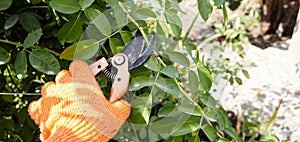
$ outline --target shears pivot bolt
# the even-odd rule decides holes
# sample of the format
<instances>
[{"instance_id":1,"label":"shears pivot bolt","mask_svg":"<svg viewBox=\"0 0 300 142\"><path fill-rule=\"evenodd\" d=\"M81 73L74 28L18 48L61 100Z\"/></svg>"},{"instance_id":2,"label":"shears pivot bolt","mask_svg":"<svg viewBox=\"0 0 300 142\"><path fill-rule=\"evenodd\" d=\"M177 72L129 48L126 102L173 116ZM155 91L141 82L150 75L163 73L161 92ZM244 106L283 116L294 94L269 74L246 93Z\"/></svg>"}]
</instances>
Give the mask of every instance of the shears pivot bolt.
<instances>
[{"instance_id":1,"label":"shears pivot bolt","mask_svg":"<svg viewBox=\"0 0 300 142\"><path fill-rule=\"evenodd\" d=\"M114 61L116 65L121 65L125 62L125 58L124 55L119 55L115 57Z\"/></svg>"}]
</instances>

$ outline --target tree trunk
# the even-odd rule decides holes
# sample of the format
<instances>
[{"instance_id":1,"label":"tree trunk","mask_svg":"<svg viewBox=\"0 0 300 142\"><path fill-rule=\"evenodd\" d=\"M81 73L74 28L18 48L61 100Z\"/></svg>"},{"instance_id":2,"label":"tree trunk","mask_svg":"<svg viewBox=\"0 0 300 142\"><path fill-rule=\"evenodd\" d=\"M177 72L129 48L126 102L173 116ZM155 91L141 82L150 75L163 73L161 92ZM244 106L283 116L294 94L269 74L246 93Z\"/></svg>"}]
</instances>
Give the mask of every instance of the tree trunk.
<instances>
[{"instance_id":1,"label":"tree trunk","mask_svg":"<svg viewBox=\"0 0 300 142\"><path fill-rule=\"evenodd\" d=\"M291 38L296 21L299 8L299 0L263 0L263 4L261 8L261 35L275 35L279 37L280 38L282 37L287 38Z\"/></svg>"}]
</instances>

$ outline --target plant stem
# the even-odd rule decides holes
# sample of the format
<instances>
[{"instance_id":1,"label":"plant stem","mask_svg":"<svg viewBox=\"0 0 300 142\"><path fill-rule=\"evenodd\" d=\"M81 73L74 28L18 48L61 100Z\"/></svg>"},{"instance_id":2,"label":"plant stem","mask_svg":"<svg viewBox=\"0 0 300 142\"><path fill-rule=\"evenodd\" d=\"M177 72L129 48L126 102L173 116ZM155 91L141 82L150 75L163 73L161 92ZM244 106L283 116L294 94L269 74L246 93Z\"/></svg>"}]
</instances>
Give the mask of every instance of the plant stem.
<instances>
[{"instance_id":1,"label":"plant stem","mask_svg":"<svg viewBox=\"0 0 300 142\"><path fill-rule=\"evenodd\" d=\"M149 41L144 31L135 20L131 17L129 13L125 8L121 2L119 2L119 4L122 9L126 14L129 19L140 31L147 44L149 44Z\"/></svg>"},{"instance_id":2,"label":"plant stem","mask_svg":"<svg viewBox=\"0 0 300 142\"><path fill-rule=\"evenodd\" d=\"M14 42L7 40L0 39L0 43L4 43L14 45L18 47L19 46L24 46L19 42Z\"/></svg>"}]
</instances>

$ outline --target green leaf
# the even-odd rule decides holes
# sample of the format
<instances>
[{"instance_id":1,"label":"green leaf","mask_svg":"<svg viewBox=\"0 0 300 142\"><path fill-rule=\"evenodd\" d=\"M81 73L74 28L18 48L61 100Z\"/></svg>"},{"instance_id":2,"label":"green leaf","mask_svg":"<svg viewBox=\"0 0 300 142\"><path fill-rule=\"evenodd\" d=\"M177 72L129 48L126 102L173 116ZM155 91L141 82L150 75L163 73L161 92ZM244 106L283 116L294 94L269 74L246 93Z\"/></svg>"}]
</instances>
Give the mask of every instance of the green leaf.
<instances>
[{"instance_id":1,"label":"green leaf","mask_svg":"<svg viewBox=\"0 0 300 142\"><path fill-rule=\"evenodd\" d=\"M127 16L126 14L120 6L118 6L114 8L114 15L116 20L117 26L117 28L120 28L124 26L127 22Z\"/></svg>"},{"instance_id":2,"label":"green leaf","mask_svg":"<svg viewBox=\"0 0 300 142\"><path fill-rule=\"evenodd\" d=\"M179 121L176 119L172 117L167 117L165 118L164 118L160 120L153 122L155 123L150 124L150 130L156 133L161 134L169 134L176 125L179 124Z\"/></svg>"},{"instance_id":3,"label":"green leaf","mask_svg":"<svg viewBox=\"0 0 300 142\"><path fill-rule=\"evenodd\" d=\"M90 6L90 4L91 6L94 1L95 0L93 0L79 0L79 4L80 4L82 9L84 9Z\"/></svg>"},{"instance_id":4,"label":"green leaf","mask_svg":"<svg viewBox=\"0 0 300 142\"><path fill-rule=\"evenodd\" d=\"M191 133L199 129L199 124L195 122L187 122L185 123L178 128L174 128L173 131L172 136L179 136Z\"/></svg>"},{"instance_id":5,"label":"green leaf","mask_svg":"<svg viewBox=\"0 0 300 142\"><path fill-rule=\"evenodd\" d=\"M194 94L199 91L199 84L198 77L196 73L194 71L190 70L188 73L188 76L189 86L192 94Z\"/></svg>"},{"instance_id":6,"label":"green leaf","mask_svg":"<svg viewBox=\"0 0 300 142\"><path fill-rule=\"evenodd\" d=\"M29 33L33 31L34 30L41 28L40 22L38 20L34 15L27 13L21 13L19 17L19 20L24 29Z\"/></svg>"},{"instance_id":7,"label":"green leaf","mask_svg":"<svg viewBox=\"0 0 300 142\"><path fill-rule=\"evenodd\" d=\"M178 37L182 36L181 35L182 29L182 23L176 12L167 11L166 16L167 20L170 25L174 35Z\"/></svg>"},{"instance_id":8,"label":"green leaf","mask_svg":"<svg viewBox=\"0 0 300 142\"><path fill-rule=\"evenodd\" d=\"M234 139L237 140L238 138L235 130L233 129L235 128L229 127L227 128L226 129L225 127L224 132Z\"/></svg>"},{"instance_id":9,"label":"green leaf","mask_svg":"<svg viewBox=\"0 0 300 142\"><path fill-rule=\"evenodd\" d=\"M132 91L134 91L139 90L144 87L153 85L153 81L148 77L144 76L138 76L133 78L130 80L129 89L127 90Z\"/></svg>"},{"instance_id":10,"label":"green leaf","mask_svg":"<svg viewBox=\"0 0 300 142\"><path fill-rule=\"evenodd\" d=\"M174 107L176 106L165 106L161 108L160 109L157 116L160 117L172 117L177 115L181 112L177 111L179 110Z\"/></svg>"},{"instance_id":11,"label":"green leaf","mask_svg":"<svg viewBox=\"0 0 300 142\"><path fill-rule=\"evenodd\" d=\"M136 17L139 18L136 20L142 20L147 19L151 17L151 18L155 18L157 17L155 13L149 8L139 8L139 9L133 12Z\"/></svg>"},{"instance_id":12,"label":"green leaf","mask_svg":"<svg viewBox=\"0 0 300 142\"><path fill-rule=\"evenodd\" d=\"M92 23L93 22L100 32L106 36L109 36L110 35L112 31L112 28L111 24L106 16L102 13L99 15L94 19L93 19Z\"/></svg>"},{"instance_id":13,"label":"green leaf","mask_svg":"<svg viewBox=\"0 0 300 142\"><path fill-rule=\"evenodd\" d=\"M114 55L119 52L122 48L123 46L123 42L117 38L109 38L109 42L110 48L112 52Z\"/></svg>"},{"instance_id":14,"label":"green leaf","mask_svg":"<svg viewBox=\"0 0 300 142\"><path fill-rule=\"evenodd\" d=\"M68 47L61 53L60 57L61 59L72 60L77 60L75 59L81 60L85 60L89 59L94 56L97 52L99 48L99 43L98 41L93 39L88 39L90 40L86 40L80 41Z\"/></svg>"},{"instance_id":15,"label":"green leaf","mask_svg":"<svg viewBox=\"0 0 300 142\"><path fill-rule=\"evenodd\" d=\"M14 96L10 95L6 95L2 96L2 99L7 102L12 103L14 99Z\"/></svg>"},{"instance_id":16,"label":"green leaf","mask_svg":"<svg viewBox=\"0 0 300 142\"><path fill-rule=\"evenodd\" d=\"M51 7L55 9L56 11L66 14L71 14L75 13L79 11L81 7L78 1L79 0L51 0L49 3Z\"/></svg>"},{"instance_id":17,"label":"green leaf","mask_svg":"<svg viewBox=\"0 0 300 142\"><path fill-rule=\"evenodd\" d=\"M36 43L38 42L42 35L42 29L40 28L35 30L34 30L28 34L28 35L25 39L23 45L25 48L28 48L32 46Z\"/></svg>"},{"instance_id":18,"label":"green leaf","mask_svg":"<svg viewBox=\"0 0 300 142\"><path fill-rule=\"evenodd\" d=\"M208 93L204 94L200 94L200 101L207 106L213 109L216 107L216 102L212 96Z\"/></svg>"},{"instance_id":19,"label":"green leaf","mask_svg":"<svg viewBox=\"0 0 300 142\"><path fill-rule=\"evenodd\" d=\"M91 7L91 8L84 9L85 16L90 20L92 21L97 18L97 16L101 14L101 12L97 9Z\"/></svg>"},{"instance_id":20,"label":"green leaf","mask_svg":"<svg viewBox=\"0 0 300 142\"><path fill-rule=\"evenodd\" d=\"M198 9L202 18L203 18L203 20L207 21L209 17L213 10L213 8L210 2L210 0L197 0L198 5Z\"/></svg>"},{"instance_id":21,"label":"green leaf","mask_svg":"<svg viewBox=\"0 0 300 142\"><path fill-rule=\"evenodd\" d=\"M200 137L197 135L196 135L192 137L187 141L190 142L200 142Z\"/></svg>"},{"instance_id":22,"label":"green leaf","mask_svg":"<svg viewBox=\"0 0 300 142\"><path fill-rule=\"evenodd\" d=\"M20 74L24 75L25 73L26 75L27 69L27 57L25 52L23 51L19 51L17 55L14 63L14 67L17 75Z\"/></svg>"},{"instance_id":23,"label":"green leaf","mask_svg":"<svg viewBox=\"0 0 300 142\"><path fill-rule=\"evenodd\" d=\"M148 94L143 94L139 96L136 96L132 102L131 103L131 108L133 109L137 109L138 111L144 119L147 125L149 122L149 121L152 105L152 95Z\"/></svg>"},{"instance_id":24,"label":"green leaf","mask_svg":"<svg viewBox=\"0 0 300 142\"><path fill-rule=\"evenodd\" d=\"M224 128L231 127L231 124L229 118L228 120L228 115L224 109L220 108L218 108L217 113L217 119L218 119L217 123L218 123L220 128L222 131L226 129Z\"/></svg>"},{"instance_id":25,"label":"green leaf","mask_svg":"<svg viewBox=\"0 0 300 142\"><path fill-rule=\"evenodd\" d=\"M149 69L155 71L159 71L160 65L155 57L151 56L150 56L148 60L144 63L144 66Z\"/></svg>"},{"instance_id":26,"label":"green leaf","mask_svg":"<svg viewBox=\"0 0 300 142\"><path fill-rule=\"evenodd\" d=\"M209 139L211 141L215 141L218 137L217 133L214 127L213 127L208 124L206 124L202 126L202 129L205 134Z\"/></svg>"},{"instance_id":27,"label":"green leaf","mask_svg":"<svg viewBox=\"0 0 300 142\"><path fill-rule=\"evenodd\" d=\"M64 44L65 42L70 43L77 41L81 36L83 31L82 24L80 20L78 19L73 19L69 21L65 24L63 26L58 32L58 38L61 44Z\"/></svg>"},{"instance_id":28,"label":"green leaf","mask_svg":"<svg viewBox=\"0 0 300 142\"><path fill-rule=\"evenodd\" d=\"M3 48L0 47L0 65L6 64L10 59L11 57L9 53L10 52L8 52Z\"/></svg>"},{"instance_id":29,"label":"green leaf","mask_svg":"<svg viewBox=\"0 0 300 142\"><path fill-rule=\"evenodd\" d=\"M164 91L168 93L176 96L176 98L180 98L181 95L180 90L175 82L171 79L159 78L156 83L157 86Z\"/></svg>"},{"instance_id":30,"label":"green leaf","mask_svg":"<svg viewBox=\"0 0 300 142\"><path fill-rule=\"evenodd\" d=\"M157 34L159 34L165 36L167 39L169 36L169 31L167 26L165 22L161 21L158 21L157 24L156 28L157 27L156 31L157 29Z\"/></svg>"},{"instance_id":31,"label":"green leaf","mask_svg":"<svg viewBox=\"0 0 300 142\"><path fill-rule=\"evenodd\" d=\"M214 5L218 7L222 6L225 2L225 0L214 0Z\"/></svg>"},{"instance_id":32,"label":"green leaf","mask_svg":"<svg viewBox=\"0 0 300 142\"><path fill-rule=\"evenodd\" d=\"M173 66L169 65L168 65L164 67L163 67L161 71L161 73L162 73L166 75L171 78L178 78L179 76L178 70Z\"/></svg>"},{"instance_id":33,"label":"green leaf","mask_svg":"<svg viewBox=\"0 0 300 142\"><path fill-rule=\"evenodd\" d=\"M197 116L202 116L203 114L203 112L200 107L198 107L192 104L183 104L179 106L178 109L180 111L187 114Z\"/></svg>"},{"instance_id":34,"label":"green leaf","mask_svg":"<svg viewBox=\"0 0 300 142\"><path fill-rule=\"evenodd\" d=\"M248 71L243 69L242 72L247 79L250 79L250 75L249 75Z\"/></svg>"},{"instance_id":35,"label":"green leaf","mask_svg":"<svg viewBox=\"0 0 300 142\"><path fill-rule=\"evenodd\" d=\"M147 136L147 132L146 128L142 128L139 132L139 135L140 139L145 139Z\"/></svg>"},{"instance_id":36,"label":"green leaf","mask_svg":"<svg viewBox=\"0 0 300 142\"><path fill-rule=\"evenodd\" d=\"M131 32L127 31L122 31L120 32L121 36L122 39L126 46L132 39L132 35Z\"/></svg>"},{"instance_id":37,"label":"green leaf","mask_svg":"<svg viewBox=\"0 0 300 142\"><path fill-rule=\"evenodd\" d=\"M199 52L196 45L190 43L185 46L187 51L195 63L198 63L199 59Z\"/></svg>"},{"instance_id":38,"label":"green leaf","mask_svg":"<svg viewBox=\"0 0 300 142\"><path fill-rule=\"evenodd\" d=\"M14 26L18 21L19 19L19 15L17 14L13 14L15 15L11 15L6 21L4 27L5 30L7 30Z\"/></svg>"},{"instance_id":39,"label":"green leaf","mask_svg":"<svg viewBox=\"0 0 300 142\"><path fill-rule=\"evenodd\" d=\"M48 75L54 75L60 71L60 66L58 60L51 54L48 51L39 49L33 49L31 53L29 55L29 61L32 66L39 71L44 73Z\"/></svg>"},{"instance_id":40,"label":"green leaf","mask_svg":"<svg viewBox=\"0 0 300 142\"><path fill-rule=\"evenodd\" d=\"M168 57L169 57L171 61L175 62L186 67L189 67L190 65L190 63L187 57L182 53L174 51L175 52L170 52L168 53Z\"/></svg>"},{"instance_id":41,"label":"green leaf","mask_svg":"<svg viewBox=\"0 0 300 142\"><path fill-rule=\"evenodd\" d=\"M14 0L0 0L0 11L8 9L11 5L13 1Z\"/></svg>"},{"instance_id":42,"label":"green leaf","mask_svg":"<svg viewBox=\"0 0 300 142\"><path fill-rule=\"evenodd\" d=\"M205 107L204 110L204 114L209 121L216 122L217 120L217 112L216 111L211 109L207 107Z\"/></svg>"},{"instance_id":43,"label":"green leaf","mask_svg":"<svg viewBox=\"0 0 300 142\"><path fill-rule=\"evenodd\" d=\"M198 74L200 81L201 86L206 92L210 92L209 91L212 85L212 79L211 72L204 66L200 66L196 69L198 70Z\"/></svg>"},{"instance_id":44,"label":"green leaf","mask_svg":"<svg viewBox=\"0 0 300 142\"><path fill-rule=\"evenodd\" d=\"M242 80L238 77L235 77L235 81L240 85L244 84L243 83Z\"/></svg>"}]
</instances>

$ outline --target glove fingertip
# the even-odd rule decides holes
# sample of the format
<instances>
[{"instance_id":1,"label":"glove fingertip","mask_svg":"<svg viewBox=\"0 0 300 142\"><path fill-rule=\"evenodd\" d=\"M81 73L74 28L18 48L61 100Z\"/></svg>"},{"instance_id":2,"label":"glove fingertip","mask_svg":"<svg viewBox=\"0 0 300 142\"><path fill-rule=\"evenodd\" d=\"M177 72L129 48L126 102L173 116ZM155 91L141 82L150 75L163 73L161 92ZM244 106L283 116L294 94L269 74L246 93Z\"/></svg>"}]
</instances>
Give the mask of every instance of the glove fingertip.
<instances>
[{"instance_id":1,"label":"glove fingertip","mask_svg":"<svg viewBox=\"0 0 300 142\"><path fill-rule=\"evenodd\" d=\"M113 103L113 105L118 112L117 114L119 119L125 120L129 117L131 110L131 106L128 102L123 100L119 100L119 101Z\"/></svg>"},{"instance_id":2,"label":"glove fingertip","mask_svg":"<svg viewBox=\"0 0 300 142\"><path fill-rule=\"evenodd\" d=\"M39 106L40 101L34 101L30 103L28 107L28 111L30 116L35 122L35 123L39 125L40 124L40 120L39 117L40 119L39 108L40 104Z\"/></svg>"}]
</instances>

